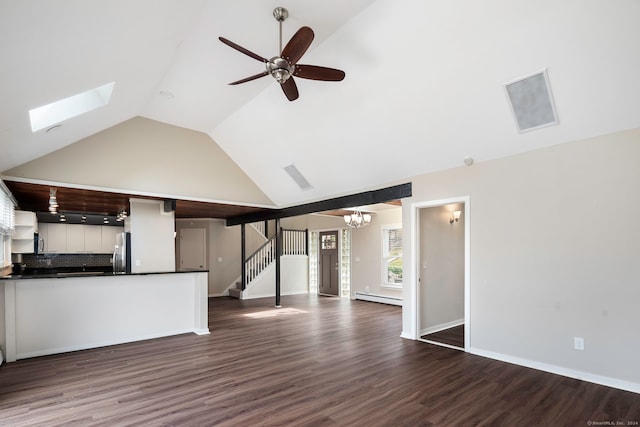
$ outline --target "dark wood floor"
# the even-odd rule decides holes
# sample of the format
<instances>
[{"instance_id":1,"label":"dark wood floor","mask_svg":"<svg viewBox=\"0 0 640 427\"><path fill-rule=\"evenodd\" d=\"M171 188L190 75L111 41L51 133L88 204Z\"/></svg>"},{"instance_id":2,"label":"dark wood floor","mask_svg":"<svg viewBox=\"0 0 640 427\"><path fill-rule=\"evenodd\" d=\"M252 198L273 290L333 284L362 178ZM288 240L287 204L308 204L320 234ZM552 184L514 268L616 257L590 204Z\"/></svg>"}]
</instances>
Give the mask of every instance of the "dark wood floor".
<instances>
[{"instance_id":1,"label":"dark wood floor","mask_svg":"<svg viewBox=\"0 0 640 427\"><path fill-rule=\"evenodd\" d=\"M0 366L0 425L21 426L95 425L114 426L272 426L466 426L471 425L534 426L587 426L589 422L632 422L640 420L640 395L524 368L417 341L401 339L401 308L389 305L304 295L282 298L283 309L273 309L273 299L242 301L223 298L210 299L210 336L185 335L14 362Z\"/></svg>"},{"instance_id":2,"label":"dark wood floor","mask_svg":"<svg viewBox=\"0 0 640 427\"><path fill-rule=\"evenodd\" d=\"M464 349L464 325L457 326L440 331L422 336L421 338L427 340L433 341L446 344Z\"/></svg>"}]
</instances>

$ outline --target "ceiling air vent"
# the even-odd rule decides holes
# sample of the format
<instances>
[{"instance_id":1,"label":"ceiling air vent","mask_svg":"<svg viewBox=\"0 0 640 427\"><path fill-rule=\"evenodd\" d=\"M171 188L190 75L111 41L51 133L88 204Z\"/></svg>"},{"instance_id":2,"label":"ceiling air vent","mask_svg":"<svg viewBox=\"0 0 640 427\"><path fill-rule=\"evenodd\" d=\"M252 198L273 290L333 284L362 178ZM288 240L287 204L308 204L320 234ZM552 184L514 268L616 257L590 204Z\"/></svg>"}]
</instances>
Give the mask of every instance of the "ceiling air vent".
<instances>
[{"instance_id":1,"label":"ceiling air vent","mask_svg":"<svg viewBox=\"0 0 640 427\"><path fill-rule=\"evenodd\" d=\"M548 75L546 69L539 72L519 78L505 84L505 86L510 103L519 131L523 132L557 124L558 120L556 111L550 87Z\"/></svg>"},{"instance_id":2,"label":"ceiling air vent","mask_svg":"<svg viewBox=\"0 0 640 427\"><path fill-rule=\"evenodd\" d=\"M302 190L308 190L312 188L310 184L303 175L299 171L293 163L289 165L283 167L283 168Z\"/></svg>"}]
</instances>

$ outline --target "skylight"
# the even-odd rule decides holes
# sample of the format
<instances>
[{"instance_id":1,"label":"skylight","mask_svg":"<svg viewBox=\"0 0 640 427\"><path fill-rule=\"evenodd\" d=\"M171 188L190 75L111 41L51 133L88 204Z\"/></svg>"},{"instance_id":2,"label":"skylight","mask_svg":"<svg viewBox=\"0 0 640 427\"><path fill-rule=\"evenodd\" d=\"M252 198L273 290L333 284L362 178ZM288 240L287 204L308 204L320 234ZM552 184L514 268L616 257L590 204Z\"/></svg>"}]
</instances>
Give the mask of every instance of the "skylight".
<instances>
[{"instance_id":1,"label":"skylight","mask_svg":"<svg viewBox=\"0 0 640 427\"><path fill-rule=\"evenodd\" d=\"M108 104L115 82L113 82L54 102L37 108L29 110L32 132L35 132L61 122L88 112Z\"/></svg>"}]
</instances>

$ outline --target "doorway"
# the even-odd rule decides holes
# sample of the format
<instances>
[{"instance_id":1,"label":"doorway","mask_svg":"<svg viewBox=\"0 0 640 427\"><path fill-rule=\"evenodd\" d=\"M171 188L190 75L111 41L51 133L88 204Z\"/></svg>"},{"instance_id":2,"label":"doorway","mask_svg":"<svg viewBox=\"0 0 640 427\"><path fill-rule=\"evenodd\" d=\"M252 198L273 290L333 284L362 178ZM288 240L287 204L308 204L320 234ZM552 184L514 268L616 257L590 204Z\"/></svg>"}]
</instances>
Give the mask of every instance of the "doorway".
<instances>
[{"instance_id":1,"label":"doorway","mask_svg":"<svg viewBox=\"0 0 640 427\"><path fill-rule=\"evenodd\" d=\"M318 294L330 296L339 296L339 261L338 238L338 230L334 231L324 231L319 233L319 242L320 246L319 253L319 273Z\"/></svg>"},{"instance_id":2,"label":"doorway","mask_svg":"<svg viewBox=\"0 0 640 427\"><path fill-rule=\"evenodd\" d=\"M416 246L417 252L416 260L417 276L417 324L418 340L460 350L467 348L469 340L468 308L468 199L435 202L417 208Z\"/></svg>"}]
</instances>

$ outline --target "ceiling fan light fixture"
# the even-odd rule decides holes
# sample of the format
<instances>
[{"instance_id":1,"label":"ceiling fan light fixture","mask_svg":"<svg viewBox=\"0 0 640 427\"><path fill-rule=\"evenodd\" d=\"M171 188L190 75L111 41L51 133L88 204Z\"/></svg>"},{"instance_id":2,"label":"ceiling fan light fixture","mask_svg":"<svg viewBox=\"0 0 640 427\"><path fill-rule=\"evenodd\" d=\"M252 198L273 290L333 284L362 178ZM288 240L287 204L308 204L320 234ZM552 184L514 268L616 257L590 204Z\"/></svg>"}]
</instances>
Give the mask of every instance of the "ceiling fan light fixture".
<instances>
[{"instance_id":1,"label":"ceiling fan light fixture","mask_svg":"<svg viewBox=\"0 0 640 427\"><path fill-rule=\"evenodd\" d=\"M291 76L293 74L294 68L289 62L282 58L278 57L274 57L269 60L266 64L266 69L268 73L272 75L276 81L281 84L285 83Z\"/></svg>"},{"instance_id":2,"label":"ceiling fan light fixture","mask_svg":"<svg viewBox=\"0 0 640 427\"><path fill-rule=\"evenodd\" d=\"M279 55L268 59L253 52L223 37L217 37L221 42L234 49L264 64L266 71L229 83L231 85L235 85L248 82L265 76L270 75L280 84L285 95L289 101L297 100L299 93L293 77L322 81L340 81L344 79L345 75L344 71L331 68L312 65L298 65L298 62L310 46L314 38L314 31L309 27L303 26L294 34L283 49L282 44L282 23L290 15L285 8L278 7L273 10L273 16L279 23L280 34L279 41Z\"/></svg>"}]
</instances>

